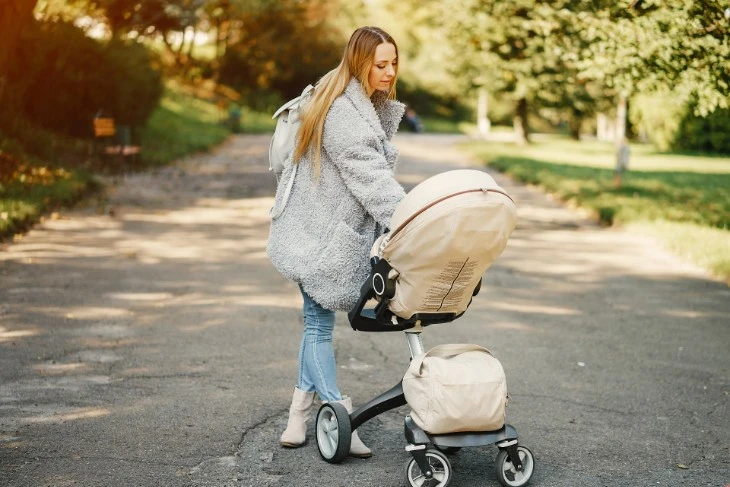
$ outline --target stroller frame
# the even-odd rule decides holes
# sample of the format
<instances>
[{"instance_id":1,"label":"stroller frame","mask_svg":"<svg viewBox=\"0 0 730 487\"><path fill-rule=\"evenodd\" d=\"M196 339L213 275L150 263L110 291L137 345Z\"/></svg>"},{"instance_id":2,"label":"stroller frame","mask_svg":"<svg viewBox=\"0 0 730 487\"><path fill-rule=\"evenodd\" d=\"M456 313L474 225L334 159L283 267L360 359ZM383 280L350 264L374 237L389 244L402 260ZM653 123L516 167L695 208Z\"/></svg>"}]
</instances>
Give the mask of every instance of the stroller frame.
<instances>
[{"instance_id":1,"label":"stroller frame","mask_svg":"<svg viewBox=\"0 0 730 487\"><path fill-rule=\"evenodd\" d=\"M404 420L404 432L407 443L405 449L412 457L405 470L410 487L445 487L450 481L452 473L450 462L445 454L454 453L464 447L495 445L500 451L496 458L497 477L500 484L506 487L520 487L528 484L534 469L534 459L529 449L518 444L518 433L512 425L506 424L498 430L433 434L422 430L408 414ZM421 337L425 326L452 321L464 313L415 314L409 319L398 318L387 309L387 301L395 294L395 282L387 277L392 268L386 260L372 257L370 276L362 286L360 299L348 315L352 328L357 331L376 332L405 331L411 359L425 352ZM352 432L369 420L383 413L407 404L401 382L350 413L339 403L324 403L317 412L316 427L317 442L320 456L329 463L339 463L348 457ZM376 297L380 299L375 308L365 309L367 302ZM473 297L480 291L481 279L474 291ZM435 449L427 448L430 443Z\"/></svg>"}]
</instances>

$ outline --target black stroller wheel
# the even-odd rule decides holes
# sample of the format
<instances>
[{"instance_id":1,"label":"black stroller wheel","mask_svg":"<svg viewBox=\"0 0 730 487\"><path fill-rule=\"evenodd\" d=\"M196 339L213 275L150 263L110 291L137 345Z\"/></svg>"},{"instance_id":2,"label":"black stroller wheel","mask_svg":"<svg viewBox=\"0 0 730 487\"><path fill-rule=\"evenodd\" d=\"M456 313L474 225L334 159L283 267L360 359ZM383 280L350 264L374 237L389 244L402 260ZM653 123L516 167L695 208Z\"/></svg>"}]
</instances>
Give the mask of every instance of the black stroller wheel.
<instances>
[{"instance_id":1,"label":"black stroller wheel","mask_svg":"<svg viewBox=\"0 0 730 487\"><path fill-rule=\"evenodd\" d=\"M428 449L425 453L428 462L433 472L432 478L427 478L421 470L414 457L409 461L406 467L406 478L410 487L447 487L450 483L452 476L452 470L450 462L444 454L438 451Z\"/></svg>"},{"instance_id":2,"label":"black stroller wheel","mask_svg":"<svg viewBox=\"0 0 730 487\"><path fill-rule=\"evenodd\" d=\"M316 420L316 437L319 453L324 460L330 463L339 463L347 457L349 453L351 442L351 425L349 415L346 409L342 404L336 403L325 403L319 409Z\"/></svg>"},{"instance_id":3,"label":"black stroller wheel","mask_svg":"<svg viewBox=\"0 0 730 487\"><path fill-rule=\"evenodd\" d=\"M532 476L534 469L534 458L531 452L528 448L518 445L517 449L519 457L523 467L521 471L517 470L512 463L509 458L507 450L501 448L496 458L496 467L497 477L500 484L505 487L521 487L528 484Z\"/></svg>"}]
</instances>

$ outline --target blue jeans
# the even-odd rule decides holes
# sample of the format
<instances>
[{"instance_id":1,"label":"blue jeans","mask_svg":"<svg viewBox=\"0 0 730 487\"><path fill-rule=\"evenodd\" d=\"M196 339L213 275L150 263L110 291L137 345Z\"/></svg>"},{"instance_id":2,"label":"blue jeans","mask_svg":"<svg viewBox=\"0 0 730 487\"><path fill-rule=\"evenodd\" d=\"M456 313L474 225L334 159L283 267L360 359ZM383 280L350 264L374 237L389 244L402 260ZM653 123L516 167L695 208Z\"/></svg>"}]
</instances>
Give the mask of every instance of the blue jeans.
<instances>
[{"instance_id":1,"label":"blue jeans","mask_svg":"<svg viewBox=\"0 0 730 487\"><path fill-rule=\"evenodd\" d=\"M316 302L300 287L303 299L304 330L299 353L299 363L298 388L305 392L316 391L322 401L337 401L342 399L336 381L336 366L332 338L335 321L335 312L324 308Z\"/></svg>"}]
</instances>

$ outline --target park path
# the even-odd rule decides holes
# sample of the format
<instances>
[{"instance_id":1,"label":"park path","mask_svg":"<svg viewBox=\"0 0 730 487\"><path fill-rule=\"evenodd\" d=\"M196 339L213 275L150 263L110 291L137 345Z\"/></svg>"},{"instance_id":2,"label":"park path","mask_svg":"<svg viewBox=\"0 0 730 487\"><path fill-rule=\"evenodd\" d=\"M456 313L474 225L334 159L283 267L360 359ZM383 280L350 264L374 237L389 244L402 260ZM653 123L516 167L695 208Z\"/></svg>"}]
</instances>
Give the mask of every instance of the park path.
<instances>
[{"instance_id":1,"label":"park path","mask_svg":"<svg viewBox=\"0 0 730 487\"><path fill-rule=\"evenodd\" d=\"M403 408L375 418L361 427L361 435L375 450L375 457L331 466L320 460L313 442L295 451L278 448L294 377L300 326L298 290L274 271L264 254L273 182L266 170L267 136L235 136L211 153L187 158L170 167L117 179L104 199L46 221L18 241L0 248L0 485L11 487L60 486L275 486L291 485L396 487L404 485ZM424 337L427 346L447 342L474 342L488 346L505 365L511 397L508 417L538 461L533 484L551 486L604 485L723 486L730 481L730 426L727 420L730 389L730 289L697 268L663 251L652 240L601 227L537 191L494 175L517 201L520 221L506 252L485 275L483 289L467 313L454 323L430 327ZM354 333L342 315L338 317L335 339L342 390L360 404L399 381L408 360L406 342L395 334ZM459 137L402 134L395 137L402 154L397 174L407 188L440 171L473 164L453 147ZM467 449L454 456L455 486L496 486L491 450Z\"/></svg>"}]
</instances>

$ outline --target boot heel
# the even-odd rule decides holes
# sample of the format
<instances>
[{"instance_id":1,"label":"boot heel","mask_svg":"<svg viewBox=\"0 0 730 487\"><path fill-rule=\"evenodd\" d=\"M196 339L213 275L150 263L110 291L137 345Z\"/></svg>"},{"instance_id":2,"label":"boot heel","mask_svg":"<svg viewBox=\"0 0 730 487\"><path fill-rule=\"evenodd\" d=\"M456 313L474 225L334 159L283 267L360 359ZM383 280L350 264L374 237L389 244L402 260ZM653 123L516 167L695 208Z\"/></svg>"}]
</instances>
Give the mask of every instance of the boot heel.
<instances>
[{"instance_id":1,"label":"boot heel","mask_svg":"<svg viewBox=\"0 0 730 487\"><path fill-rule=\"evenodd\" d=\"M280 440L280 446L288 448L297 448L306 444L306 439L307 423L311 415L314 398L314 392L304 392L295 387L286 428L282 434Z\"/></svg>"}]
</instances>

